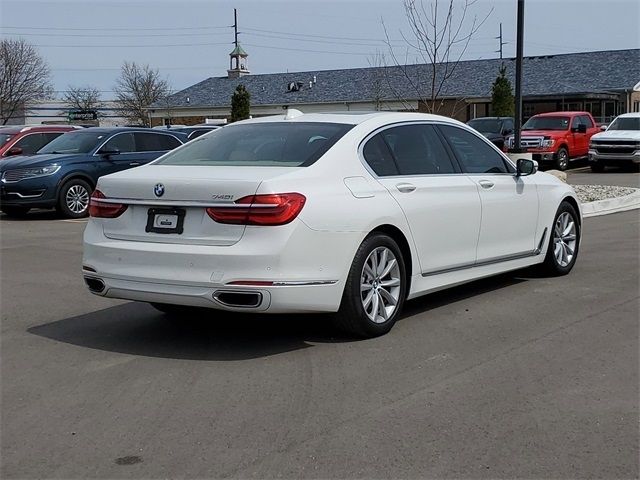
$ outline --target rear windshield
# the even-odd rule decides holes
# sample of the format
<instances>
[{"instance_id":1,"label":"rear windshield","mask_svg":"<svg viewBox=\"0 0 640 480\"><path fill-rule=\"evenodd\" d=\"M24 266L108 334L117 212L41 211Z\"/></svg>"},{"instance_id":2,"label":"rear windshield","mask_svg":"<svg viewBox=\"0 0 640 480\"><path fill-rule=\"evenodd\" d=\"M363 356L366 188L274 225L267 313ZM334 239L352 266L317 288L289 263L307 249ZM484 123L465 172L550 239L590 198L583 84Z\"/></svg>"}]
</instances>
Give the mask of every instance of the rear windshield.
<instances>
[{"instance_id":1,"label":"rear windshield","mask_svg":"<svg viewBox=\"0 0 640 480\"><path fill-rule=\"evenodd\" d=\"M569 126L569 117L562 117L542 116L540 117L532 117L523 125L522 130L567 130Z\"/></svg>"},{"instance_id":2,"label":"rear windshield","mask_svg":"<svg viewBox=\"0 0 640 480\"><path fill-rule=\"evenodd\" d=\"M640 117L618 117L610 124L607 130L640 130Z\"/></svg>"},{"instance_id":3,"label":"rear windshield","mask_svg":"<svg viewBox=\"0 0 640 480\"><path fill-rule=\"evenodd\" d=\"M316 161L348 131L353 127L352 125L308 122L269 122L223 127L210 134L197 139L158 160L154 164L177 165L246 166L267 166L302 167L310 165Z\"/></svg>"}]
</instances>

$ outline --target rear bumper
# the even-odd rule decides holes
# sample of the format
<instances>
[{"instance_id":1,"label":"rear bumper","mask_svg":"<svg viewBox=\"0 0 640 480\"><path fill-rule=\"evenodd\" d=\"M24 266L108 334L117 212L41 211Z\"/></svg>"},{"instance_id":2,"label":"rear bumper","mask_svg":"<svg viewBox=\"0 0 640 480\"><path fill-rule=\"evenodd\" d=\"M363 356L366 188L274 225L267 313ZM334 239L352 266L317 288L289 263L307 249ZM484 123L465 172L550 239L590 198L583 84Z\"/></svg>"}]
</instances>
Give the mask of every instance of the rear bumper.
<instances>
[{"instance_id":1,"label":"rear bumper","mask_svg":"<svg viewBox=\"0 0 640 480\"><path fill-rule=\"evenodd\" d=\"M85 278L100 279L104 284L104 290L94 293L102 296L141 301L207 307L223 310L277 313L288 312L332 312L339 308L345 281L356 250L364 235L358 232L328 232L314 231L298 220L281 227L247 227L242 239L234 245L222 246L138 242L110 239L104 236L100 222L92 218L85 229L83 264L94 271L84 271ZM261 294L260 304L249 308L226 305L214 297L221 291L241 293L251 292ZM255 285L235 285L239 282L253 282Z\"/></svg>"},{"instance_id":2,"label":"rear bumper","mask_svg":"<svg viewBox=\"0 0 640 480\"><path fill-rule=\"evenodd\" d=\"M595 150L589 150L588 160L592 163L598 163L608 165L638 164L640 164L640 149L632 153L606 153L608 154L599 153Z\"/></svg>"}]
</instances>

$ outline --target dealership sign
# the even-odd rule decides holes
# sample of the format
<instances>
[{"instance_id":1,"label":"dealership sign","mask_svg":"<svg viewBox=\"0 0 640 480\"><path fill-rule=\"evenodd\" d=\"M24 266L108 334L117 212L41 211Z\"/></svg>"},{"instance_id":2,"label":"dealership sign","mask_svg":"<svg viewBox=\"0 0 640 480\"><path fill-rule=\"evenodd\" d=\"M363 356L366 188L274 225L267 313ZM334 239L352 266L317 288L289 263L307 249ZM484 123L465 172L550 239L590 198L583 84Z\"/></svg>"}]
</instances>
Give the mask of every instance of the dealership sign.
<instances>
[{"instance_id":1,"label":"dealership sign","mask_svg":"<svg viewBox=\"0 0 640 480\"><path fill-rule=\"evenodd\" d=\"M68 117L69 121L90 121L97 120L98 114L96 110L73 110L68 112Z\"/></svg>"}]
</instances>

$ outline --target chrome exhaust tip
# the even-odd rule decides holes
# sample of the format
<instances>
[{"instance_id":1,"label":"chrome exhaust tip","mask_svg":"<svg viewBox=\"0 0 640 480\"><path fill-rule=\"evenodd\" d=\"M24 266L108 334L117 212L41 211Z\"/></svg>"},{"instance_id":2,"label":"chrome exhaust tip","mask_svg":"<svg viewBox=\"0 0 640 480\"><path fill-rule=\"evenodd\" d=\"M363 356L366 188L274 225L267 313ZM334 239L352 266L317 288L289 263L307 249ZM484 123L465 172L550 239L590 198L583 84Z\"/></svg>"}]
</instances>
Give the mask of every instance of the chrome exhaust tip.
<instances>
[{"instance_id":1,"label":"chrome exhaust tip","mask_svg":"<svg viewBox=\"0 0 640 480\"><path fill-rule=\"evenodd\" d=\"M258 292L231 290L219 290L213 293L213 299L224 306L236 308L257 308L262 304L263 298L262 293Z\"/></svg>"},{"instance_id":2,"label":"chrome exhaust tip","mask_svg":"<svg viewBox=\"0 0 640 480\"><path fill-rule=\"evenodd\" d=\"M84 279L85 283L91 292L96 293L100 293L104 291L105 290L105 286L104 282L100 279L92 277L85 276Z\"/></svg>"}]
</instances>

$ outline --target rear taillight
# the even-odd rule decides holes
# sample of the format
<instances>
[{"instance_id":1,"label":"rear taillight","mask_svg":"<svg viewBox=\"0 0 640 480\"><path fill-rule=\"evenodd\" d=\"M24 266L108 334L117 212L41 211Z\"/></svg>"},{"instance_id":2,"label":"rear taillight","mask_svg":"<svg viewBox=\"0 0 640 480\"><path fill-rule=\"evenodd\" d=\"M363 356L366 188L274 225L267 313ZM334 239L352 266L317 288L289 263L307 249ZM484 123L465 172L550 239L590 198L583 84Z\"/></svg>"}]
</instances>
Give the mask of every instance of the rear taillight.
<instances>
[{"instance_id":1,"label":"rear taillight","mask_svg":"<svg viewBox=\"0 0 640 480\"><path fill-rule=\"evenodd\" d=\"M253 195L241 198L235 202L234 206L212 207L206 209L207 214L217 223L228 224L273 226L287 224L294 220L302 209L307 198L299 193L283 193L281 194L273 194Z\"/></svg>"},{"instance_id":2,"label":"rear taillight","mask_svg":"<svg viewBox=\"0 0 640 480\"><path fill-rule=\"evenodd\" d=\"M91 217L102 218L114 218L119 217L122 213L126 211L128 206L126 204L116 203L108 203L100 200L107 198L100 190L95 190L91 197L89 207L89 213Z\"/></svg>"}]
</instances>

